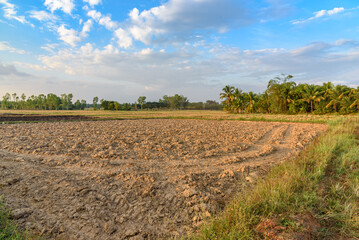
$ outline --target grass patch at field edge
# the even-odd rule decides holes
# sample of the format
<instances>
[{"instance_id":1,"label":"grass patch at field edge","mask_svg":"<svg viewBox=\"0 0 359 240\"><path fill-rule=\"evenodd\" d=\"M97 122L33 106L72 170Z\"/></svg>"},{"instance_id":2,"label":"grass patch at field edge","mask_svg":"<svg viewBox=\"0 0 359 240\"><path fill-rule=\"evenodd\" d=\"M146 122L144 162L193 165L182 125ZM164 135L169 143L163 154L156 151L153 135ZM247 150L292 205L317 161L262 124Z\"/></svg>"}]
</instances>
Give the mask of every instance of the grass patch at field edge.
<instances>
[{"instance_id":1,"label":"grass patch at field edge","mask_svg":"<svg viewBox=\"0 0 359 240\"><path fill-rule=\"evenodd\" d=\"M359 237L359 205L358 201L359 193L359 154L358 141L355 137L354 132L359 125L358 118L344 118L329 121L329 130L317 140L297 158L273 168L270 173L264 180L260 180L254 189L236 197L228 204L223 213L209 220L198 234L188 237L194 239L328 239L346 237Z\"/></svg>"}]
</instances>

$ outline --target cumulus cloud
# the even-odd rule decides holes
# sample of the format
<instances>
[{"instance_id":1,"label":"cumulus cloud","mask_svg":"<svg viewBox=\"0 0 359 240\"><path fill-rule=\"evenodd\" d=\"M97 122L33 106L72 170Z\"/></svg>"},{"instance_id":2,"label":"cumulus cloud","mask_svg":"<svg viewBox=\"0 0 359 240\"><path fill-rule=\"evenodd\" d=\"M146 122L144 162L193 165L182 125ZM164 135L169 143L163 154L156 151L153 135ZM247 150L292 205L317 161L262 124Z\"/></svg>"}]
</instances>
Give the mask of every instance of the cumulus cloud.
<instances>
[{"instance_id":1,"label":"cumulus cloud","mask_svg":"<svg viewBox=\"0 0 359 240\"><path fill-rule=\"evenodd\" d=\"M81 41L80 33L73 29L68 29L64 26L66 25L61 25L57 30L57 31L59 35L61 40L70 45L73 47L76 46L77 43Z\"/></svg>"},{"instance_id":2,"label":"cumulus cloud","mask_svg":"<svg viewBox=\"0 0 359 240\"><path fill-rule=\"evenodd\" d=\"M100 0L85 0L83 1L89 4L89 5L94 6L98 4L101 4L102 1Z\"/></svg>"},{"instance_id":3,"label":"cumulus cloud","mask_svg":"<svg viewBox=\"0 0 359 240\"><path fill-rule=\"evenodd\" d=\"M75 6L73 2L73 0L45 0L44 5L52 12L56 11L57 10L61 10L66 13L70 15Z\"/></svg>"},{"instance_id":4,"label":"cumulus cloud","mask_svg":"<svg viewBox=\"0 0 359 240\"><path fill-rule=\"evenodd\" d=\"M120 28L115 31L115 36L117 37L118 41L117 41L119 46L123 48L129 48L132 44L132 39L128 33L124 30L121 28Z\"/></svg>"},{"instance_id":5,"label":"cumulus cloud","mask_svg":"<svg viewBox=\"0 0 359 240\"><path fill-rule=\"evenodd\" d=\"M3 4L4 6L2 8L4 12L4 17L8 19L13 19L21 23L26 24L24 23L31 24L24 18L26 17L17 15L17 13L15 5L11 3L7 0L0 0L0 4Z\"/></svg>"},{"instance_id":6,"label":"cumulus cloud","mask_svg":"<svg viewBox=\"0 0 359 240\"><path fill-rule=\"evenodd\" d=\"M90 19L84 23L81 33L73 29L67 29L65 25L63 24L59 27L57 29L58 34L60 39L71 46L74 47L78 44L77 43L81 41L88 36L88 32L90 31L93 24L93 21ZM43 49L49 50L49 48L47 47Z\"/></svg>"},{"instance_id":7,"label":"cumulus cloud","mask_svg":"<svg viewBox=\"0 0 359 240\"><path fill-rule=\"evenodd\" d=\"M27 53L23 50L14 48L15 47L10 46L10 44L4 41L3 41L1 42L0 43L0 51L7 51L20 54L24 54Z\"/></svg>"},{"instance_id":8,"label":"cumulus cloud","mask_svg":"<svg viewBox=\"0 0 359 240\"><path fill-rule=\"evenodd\" d=\"M339 8L334 8L331 10L321 10L313 13L314 15L314 16L307 19L302 20L298 20L292 21L292 24L300 24L309 22L313 20L327 16L331 16L339 13L344 11L346 10L342 7L337 7Z\"/></svg>"},{"instance_id":9,"label":"cumulus cloud","mask_svg":"<svg viewBox=\"0 0 359 240\"><path fill-rule=\"evenodd\" d=\"M108 15L103 15L99 12L95 10L92 10L88 11L87 15L92 18L101 25L102 25L107 29L111 31L115 30L118 26L118 24L116 21L112 21L111 17Z\"/></svg>"},{"instance_id":10,"label":"cumulus cloud","mask_svg":"<svg viewBox=\"0 0 359 240\"><path fill-rule=\"evenodd\" d=\"M57 17L52 14L49 13L45 11L39 11L33 10L28 13L31 15L28 15L32 18L36 19L40 21L53 21L57 20Z\"/></svg>"},{"instance_id":11,"label":"cumulus cloud","mask_svg":"<svg viewBox=\"0 0 359 240\"><path fill-rule=\"evenodd\" d=\"M86 10L88 16L107 29L113 32L118 41L119 47L126 48L132 45L134 41L139 41L147 45L164 42L174 44L181 42L192 41L198 41L198 39L212 33L224 33L231 29L245 26L252 23L253 21L251 12L247 6L245 1L239 0L169 0L161 5L147 10L140 11L136 8L132 9L129 14L128 19L121 24L111 19L111 15L104 15L100 12L85 6L83 10Z\"/></svg>"},{"instance_id":12,"label":"cumulus cloud","mask_svg":"<svg viewBox=\"0 0 359 240\"><path fill-rule=\"evenodd\" d=\"M224 33L231 28L235 28L247 25L252 22L248 9L245 9L243 1L225 0L171 0L159 6L141 12L135 7L129 14L129 19L130 23L128 29L134 39L141 41L146 44L150 44L153 40L162 41L168 40L173 41L187 39L194 35L198 35L197 31L204 31Z\"/></svg>"},{"instance_id":13,"label":"cumulus cloud","mask_svg":"<svg viewBox=\"0 0 359 240\"><path fill-rule=\"evenodd\" d=\"M83 28L81 33L83 37L86 37L88 32L90 31L93 24L93 21L90 19L88 20L84 23Z\"/></svg>"}]
</instances>

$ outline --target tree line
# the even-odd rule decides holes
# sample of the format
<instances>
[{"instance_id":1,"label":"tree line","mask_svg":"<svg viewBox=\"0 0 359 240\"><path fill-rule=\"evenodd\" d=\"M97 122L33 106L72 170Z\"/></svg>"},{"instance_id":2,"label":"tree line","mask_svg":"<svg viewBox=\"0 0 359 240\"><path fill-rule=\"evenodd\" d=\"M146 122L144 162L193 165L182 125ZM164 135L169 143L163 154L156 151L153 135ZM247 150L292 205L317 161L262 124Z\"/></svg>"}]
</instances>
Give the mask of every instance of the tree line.
<instances>
[{"instance_id":1,"label":"tree line","mask_svg":"<svg viewBox=\"0 0 359 240\"><path fill-rule=\"evenodd\" d=\"M343 85L335 85L329 81L321 85L309 84L297 84L292 80L293 75L283 75L276 77L268 82L267 88L263 93L245 92L240 89L228 85L223 88L220 97L223 101L224 108L227 112L236 113L280 113L289 114L308 113L321 114L332 113L347 114L359 112L359 87L353 88Z\"/></svg>"},{"instance_id":2,"label":"tree line","mask_svg":"<svg viewBox=\"0 0 359 240\"><path fill-rule=\"evenodd\" d=\"M126 103L121 104L115 101L100 100L100 105L102 109L107 110L154 110L165 109L182 110L186 109L191 110L219 110L223 109L223 105L215 101L211 100L207 100L205 103L201 102L189 102L188 98L182 95L176 94L172 96L165 95L157 101L153 101L149 102L146 101L146 96L140 96L134 104ZM93 104L95 111L97 107L98 98L94 98Z\"/></svg>"},{"instance_id":3,"label":"tree line","mask_svg":"<svg viewBox=\"0 0 359 240\"><path fill-rule=\"evenodd\" d=\"M163 95L163 98L153 102L147 102L145 96L140 96L135 103L120 103L116 101L111 101L103 99L99 100L99 97L94 97L92 104L88 104L85 100L78 100L73 103L73 94L62 94L58 96L52 93L45 95L44 93L37 96L33 95L27 98L25 94L18 95L17 93L10 94L6 93L0 102L1 109L5 110L6 109L41 110L83 110L86 108L92 108L95 110L99 109L108 110L120 110L124 111L149 109L153 110L166 109L176 109L180 110L185 109L196 109L219 110L224 107L216 101L208 100L205 103L201 102L189 102L188 98L182 95L176 94L172 96Z\"/></svg>"},{"instance_id":4,"label":"tree line","mask_svg":"<svg viewBox=\"0 0 359 240\"><path fill-rule=\"evenodd\" d=\"M11 94L7 93L2 97L1 105L1 109L20 109L43 110L83 110L88 106L85 100L78 100L72 104L73 94L62 94L59 96L51 93L46 95L45 94L41 94L37 96L33 95L27 98L25 94L17 95L17 93Z\"/></svg>"}]
</instances>

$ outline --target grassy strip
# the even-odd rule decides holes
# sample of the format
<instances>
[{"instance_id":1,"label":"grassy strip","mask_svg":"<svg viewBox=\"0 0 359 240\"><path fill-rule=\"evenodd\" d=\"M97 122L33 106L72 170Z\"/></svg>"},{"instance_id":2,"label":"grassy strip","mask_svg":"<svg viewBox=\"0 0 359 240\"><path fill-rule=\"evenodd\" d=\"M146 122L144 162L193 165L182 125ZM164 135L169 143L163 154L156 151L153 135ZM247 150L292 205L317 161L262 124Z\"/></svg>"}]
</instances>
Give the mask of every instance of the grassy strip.
<instances>
[{"instance_id":1,"label":"grassy strip","mask_svg":"<svg viewBox=\"0 0 359 240\"><path fill-rule=\"evenodd\" d=\"M198 234L189 238L196 239L328 239L344 237L359 237L359 154L358 141L355 137L354 132L359 126L359 122L357 118L330 120L328 132L318 138L314 144L295 159L282 164L272 169L270 173L264 180L260 180L254 189L234 198L221 215L213 218L204 226Z\"/></svg>"},{"instance_id":2,"label":"grassy strip","mask_svg":"<svg viewBox=\"0 0 359 240\"><path fill-rule=\"evenodd\" d=\"M6 207L4 203L2 198L0 196L0 240L27 240L40 239L39 237L32 234L26 231L23 231L18 228L16 224L11 218L10 212Z\"/></svg>"}]
</instances>

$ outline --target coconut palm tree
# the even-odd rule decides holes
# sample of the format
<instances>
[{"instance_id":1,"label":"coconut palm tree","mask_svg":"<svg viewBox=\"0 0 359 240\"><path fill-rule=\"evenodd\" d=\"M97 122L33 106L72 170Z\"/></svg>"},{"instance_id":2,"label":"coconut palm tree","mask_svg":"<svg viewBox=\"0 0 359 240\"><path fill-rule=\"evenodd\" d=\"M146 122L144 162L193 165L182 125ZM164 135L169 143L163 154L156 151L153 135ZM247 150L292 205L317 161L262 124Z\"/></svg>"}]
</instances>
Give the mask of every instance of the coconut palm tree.
<instances>
[{"instance_id":1,"label":"coconut palm tree","mask_svg":"<svg viewBox=\"0 0 359 240\"><path fill-rule=\"evenodd\" d=\"M234 112L241 113L243 107L244 101L243 91L241 89L237 88L235 88L233 94L232 109L230 109Z\"/></svg>"},{"instance_id":2,"label":"coconut palm tree","mask_svg":"<svg viewBox=\"0 0 359 240\"><path fill-rule=\"evenodd\" d=\"M354 100L350 106L350 108L354 108L356 105L358 111L359 109L359 87L356 89L352 89L350 93L351 98Z\"/></svg>"},{"instance_id":3,"label":"coconut palm tree","mask_svg":"<svg viewBox=\"0 0 359 240\"><path fill-rule=\"evenodd\" d=\"M255 98L256 96L252 91L248 93L247 92L245 96L248 102L247 103L246 112L251 113L253 113L255 110L254 105L255 107Z\"/></svg>"},{"instance_id":4,"label":"coconut palm tree","mask_svg":"<svg viewBox=\"0 0 359 240\"><path fill-rule=\"evenodd\" d=\"M231 110L231 106L234 96L233 97L234 90L235 90L233 86L226 85L222 90L224 92L220 93L220 98L226 100L223 103L225 104L225 108L229 111Z\"/></svg>"},{"instance_id":5,"label":"coconut palm tree","mask_svg":"<svg viewBox=\"0 0 359 240\"><path fill-rule=\"evenodd\" d=\"M327 105L326 108L328 108L333 107L335 112L338 112L338 107L340 106L341 100L342 98L350 92L350 89L346 86L342 85L338 85L330 91L328 96L330 101Z\"/></svg>"},{"instance_id":6,"label":"coconut palm tree","mask_svg":"<svg viewBox=\"0 0 359 240\"><path fill-rule=\"evenodd\" d=\"M323 99L325 99L322 96L322 92L320 91L320 87L315 85L309 85L305 84L303 88L302 97L300 100L307 102L309 104L310 104L311 113L313 113L314 109L313 104L315 102L319 102Z\"/></svg>"},{"instance_id":7,"label":"coconut palm tree","mask_svg":"<svg viewBox=\"0 0 359 240\"><path fill-rule=\"evenodd\" d=\"M267 88L267 90L271 100L272 106L273 107L277 106L276 109L282 112L287 112L288 107L288 103L293 102L293 95L296 84L296 83L292 81L287 81L294 77L291 75L287 75L286 77L283 73L281 76L276 77L269 81Z\"/></svg>"}]
</instances>

